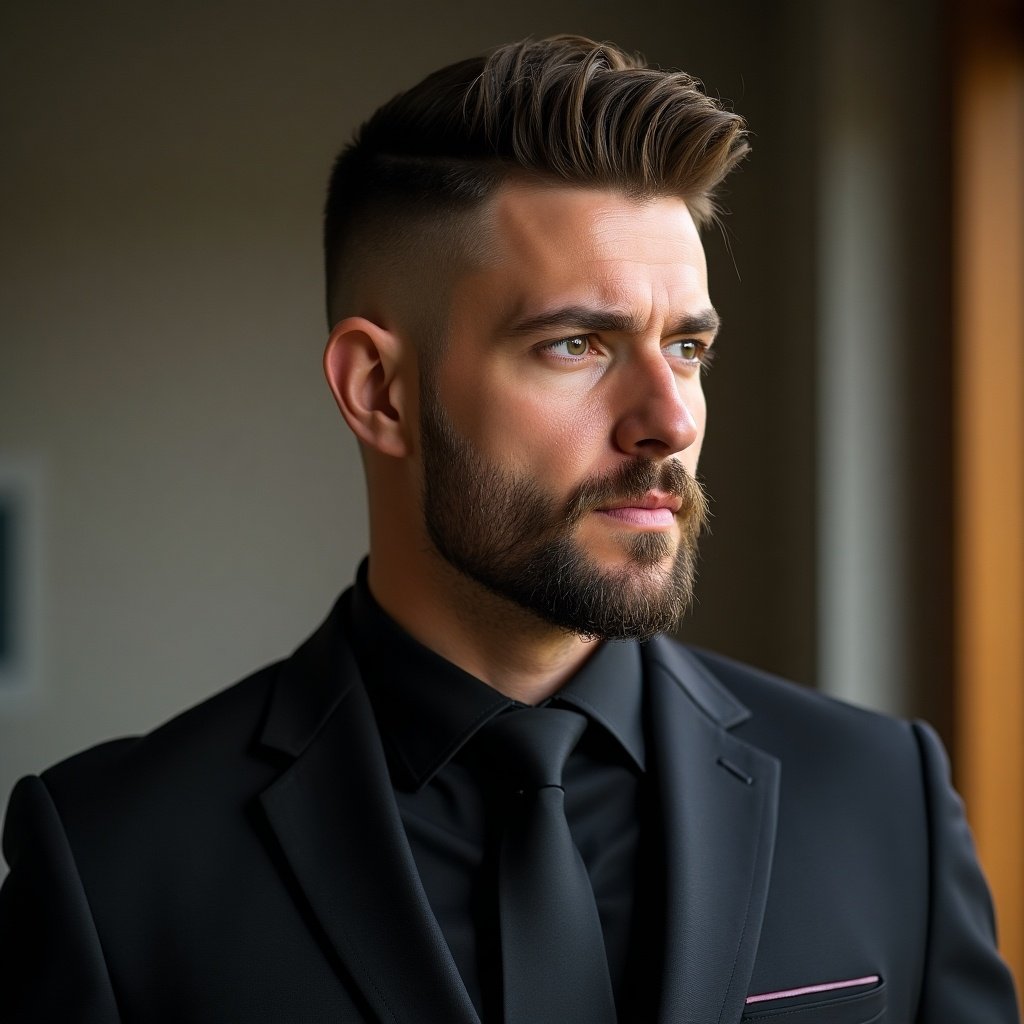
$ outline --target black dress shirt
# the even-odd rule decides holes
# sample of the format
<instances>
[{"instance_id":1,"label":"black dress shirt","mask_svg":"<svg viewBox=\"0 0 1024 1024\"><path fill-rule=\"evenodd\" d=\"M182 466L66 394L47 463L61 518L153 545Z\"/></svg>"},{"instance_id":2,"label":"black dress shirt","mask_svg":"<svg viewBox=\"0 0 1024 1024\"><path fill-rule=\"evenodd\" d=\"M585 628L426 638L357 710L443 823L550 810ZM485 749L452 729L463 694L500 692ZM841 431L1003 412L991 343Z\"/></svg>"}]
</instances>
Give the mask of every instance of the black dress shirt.
<instances>
[{"instance_id":1,"label":"black dress shirt","mask_svg":"<svg viewBox=\"0 0 1024 1024\"><path fill-rule=\"evenodd\" d=\"M351 609L355 653L368 690L383 741L400 813L427 898L482 1021L501 1021L501 988L497 920L496 858L502 817L497 793L474 738L483 725L509 708L522 706L420 644L383 611L368 589L365 562L358 575ZM642 663L638 644L614 642L598 647L580 670L548 703L574 708L588 716L588 727L564 769L567 819L595 893L620 1020L639 1019L639 997L649 998L653 962L641 951L650 949L653 913L639 913L643 901L637 875L651 861L649 835L641 848L641 822L646 801Z\"/></svg>"}]
</instances>

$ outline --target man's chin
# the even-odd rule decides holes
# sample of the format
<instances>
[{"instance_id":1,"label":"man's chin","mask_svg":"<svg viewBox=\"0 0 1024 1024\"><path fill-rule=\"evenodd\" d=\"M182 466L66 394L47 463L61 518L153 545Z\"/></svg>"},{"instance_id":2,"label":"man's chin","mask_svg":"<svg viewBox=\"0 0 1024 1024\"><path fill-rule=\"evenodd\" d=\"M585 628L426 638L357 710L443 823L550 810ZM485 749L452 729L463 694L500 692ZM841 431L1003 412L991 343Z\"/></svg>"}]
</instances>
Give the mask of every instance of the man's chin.
<instances>
[{"instance_id":1,"label":"man's chin","mask_svg":"<svg viewBox=\"0 0 1024 1024\"><path fill-rule=\"evenodd\" d=\"M583 529L576 540L579 547L587 552L590 561L601 571L627 575L642 570L670 572L679 552L680 539L677 529L667 530L648 530L613 525L610 529L606 524L597 524L597 529Z\"/></svg>"},{"instance_id":2,"label":"man's chin","mask_svg":"<svg viewBox=\"0 0 1024 1024\"><path fill-rule=\"evenodd\" d=\"M678 626L690 604L692 577L689 572L683 572L675 557L669 556L643 565L630 557L609 565L591 560L586 572L576 582L586 581L585 585L571 593L564 590L556 596L548 593L546 600L527 606L550 623L585 638L609 640L647 639L658 633L671 632Z\"/></svg>"}]
</instances>

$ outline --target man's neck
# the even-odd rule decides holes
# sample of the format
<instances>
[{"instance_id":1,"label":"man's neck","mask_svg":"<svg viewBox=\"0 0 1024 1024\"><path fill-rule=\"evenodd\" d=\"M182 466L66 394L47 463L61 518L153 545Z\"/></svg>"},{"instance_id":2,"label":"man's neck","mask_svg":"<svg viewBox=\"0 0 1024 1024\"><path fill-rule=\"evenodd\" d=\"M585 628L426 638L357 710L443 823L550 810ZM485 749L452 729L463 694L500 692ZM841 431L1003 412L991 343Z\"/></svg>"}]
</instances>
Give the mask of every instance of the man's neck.
<instances>
[{"instance_id":1,"label":"man's neck","mask_svg":"<svg viewBox=\"0 0 1024 1024\"><path fill-rule=\"evenodd\" d=\"M535 705L554 695L598 648L598 643L583 639L547 623L533 613L497 595L462 574L434 555L430 573L410 573L408 566L391 565L386 557L370 556L368 581L371 592L382 608L415 639L449 661L505 695L526 704Z\"/></svg>"}]
</instances>

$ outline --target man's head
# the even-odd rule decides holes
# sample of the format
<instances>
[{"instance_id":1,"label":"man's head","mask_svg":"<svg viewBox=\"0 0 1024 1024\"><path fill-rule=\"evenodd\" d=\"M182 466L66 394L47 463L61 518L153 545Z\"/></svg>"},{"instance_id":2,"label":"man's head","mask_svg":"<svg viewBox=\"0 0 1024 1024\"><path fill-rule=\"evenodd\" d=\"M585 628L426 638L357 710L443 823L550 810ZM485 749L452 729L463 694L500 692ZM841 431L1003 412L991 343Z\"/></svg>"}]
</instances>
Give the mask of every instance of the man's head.
<instances>
[{"instance_id":1,"label":"man's head","mask_svg":"<svg viewBox=\"0 0 1024 1024\"><path fill-rule=\"evenodd\" d=\"M596 636L645 635L671 626L688 599L704 502L693 479L705 422L700 372L716 329L698 230L714 216L713 190L746 151L741 120L708 98L686 74L653 70L608 44L563 37L513 45L442 70L380 109L339 158L332 177L326 223L329 316L333 329L324 364L340 408L362 444L371 501L371 567L399 547L406 567L426 556L425 573L440 561L479 586L563 629Z\"/></svg>"}]
</instances>

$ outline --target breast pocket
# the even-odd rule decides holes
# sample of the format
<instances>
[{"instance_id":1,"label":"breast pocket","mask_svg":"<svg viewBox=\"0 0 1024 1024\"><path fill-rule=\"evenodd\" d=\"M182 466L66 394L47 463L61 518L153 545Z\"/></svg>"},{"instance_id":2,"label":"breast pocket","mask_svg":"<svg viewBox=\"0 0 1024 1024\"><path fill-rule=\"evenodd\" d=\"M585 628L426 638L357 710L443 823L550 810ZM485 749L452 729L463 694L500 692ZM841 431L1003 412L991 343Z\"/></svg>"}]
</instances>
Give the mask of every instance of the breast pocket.
<instances>
[{"instance_id":1,"label":"breast pocket","mask_svg":"<svg viewBox=\"0 0 1024 1024\"><path fill-rule=\"evenodd\" d=\"M804 990L791 990L790 995L783 992L752 997L755 1001L749 1002L741 1018L741 1022L763 1022L767 1024L881 1024L885 1019L885 985L882 979L876 978L868 982L841 988L825 988L818 986L809 986Z\"/></svg>"}]
</instances>

